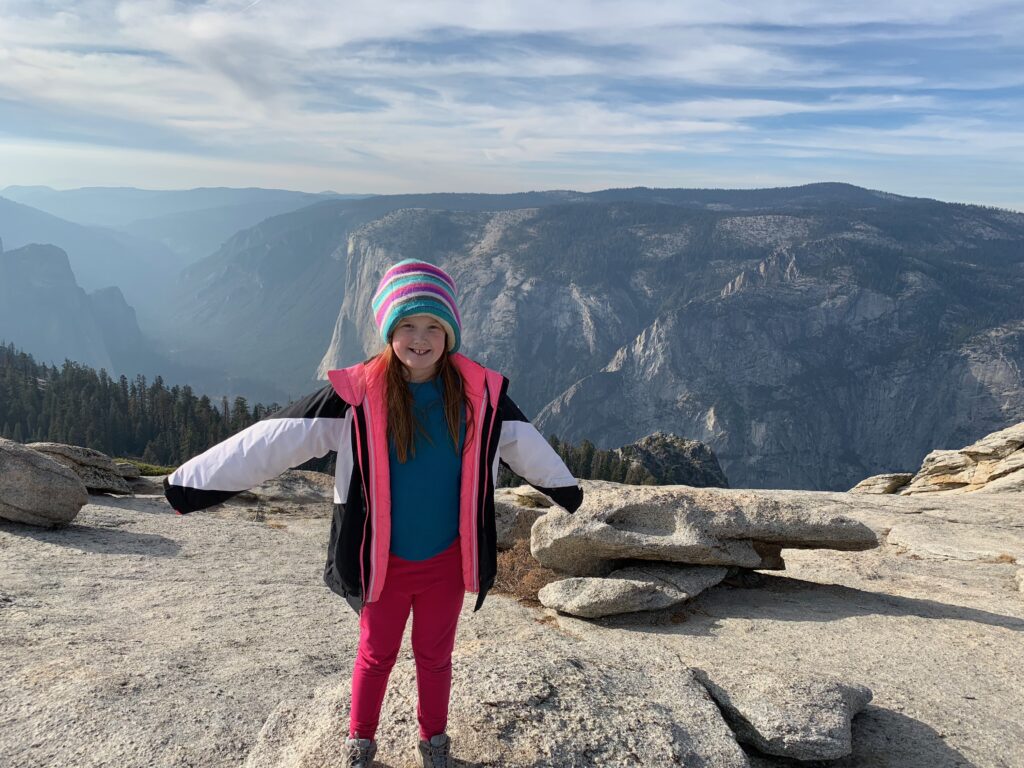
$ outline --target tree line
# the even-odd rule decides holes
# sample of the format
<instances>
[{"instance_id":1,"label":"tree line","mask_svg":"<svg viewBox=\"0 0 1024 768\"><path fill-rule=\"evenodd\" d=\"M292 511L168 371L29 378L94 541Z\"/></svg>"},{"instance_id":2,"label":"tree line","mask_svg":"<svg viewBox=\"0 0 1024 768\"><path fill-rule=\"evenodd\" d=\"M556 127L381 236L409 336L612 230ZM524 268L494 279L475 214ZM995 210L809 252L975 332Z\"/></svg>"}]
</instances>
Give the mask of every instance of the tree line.
<instances>
[{"instance_id":1,"label":"tree line","mask_svg":"<svg viewBox=\"0 0 1024 768\"><path fill-rule=\"evenodd\" d=\"M549 443L566 465L572 475L578 479L599 479L635 485L658 485L658 479L647 469L637 462L623 458L614 450L597 449L590 441L585 439L578 445L560 440L554 434L547 437ZM526 481L503 465L500 470L497 484L502 487L520 485Z\"/></svg>"},{"instance_id":2,"label":"tree line","mask_svg":"<svg viewBox=\"0 0 1024 768\"><path fill-rule=\"evenodd\" d=\"M0 344L0 437L23 443L56 442L88 447L116 457L131 458L162 466L176 466L280 409L278 403L249 405L245 397L221 398L218 404L205 395L197 396L189 385L168 387L159 375L149 383L144 376L111 378L107 373L66 359L60 367L36 362L30 354L17 350L13 344ZM642 465L623 459L613 451L599 450L587 439L577 446L551 435L548 440L575 477L611 480L633 484L654 484L656 480ZM334 452L325 457L302 464L303 469L333 472ZM512 485L525 482L503 466L497 484Z\"/></svg>"},{"instance_id":3,"label":"tree line","mask_svg":"<svg viewBox=\"0 0 1024 768\"><path fill-rule=\"evenodd\" d=\"M91 448L113 456L132 458L156 465L175 466L277 410L278 404L249 406L245 397L223 398L217 404L205 395L197 396L189 385L167 387L159 375L149 383L144 376L111 378L104 368L98 371L66 359L61 367L36 362L31 355L16 349L13 344L0 345L0 436L19 442L59 442Z\"/></svg>"}]
</instances>

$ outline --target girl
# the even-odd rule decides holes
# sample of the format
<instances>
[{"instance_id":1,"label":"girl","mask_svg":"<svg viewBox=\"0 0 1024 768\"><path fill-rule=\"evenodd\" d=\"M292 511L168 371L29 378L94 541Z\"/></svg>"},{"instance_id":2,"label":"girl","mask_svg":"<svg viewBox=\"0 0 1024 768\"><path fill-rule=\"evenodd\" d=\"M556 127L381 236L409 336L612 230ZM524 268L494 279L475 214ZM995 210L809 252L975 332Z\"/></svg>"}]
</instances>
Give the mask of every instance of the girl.
<instances>
[{"instance_id":1,"label":"girl","mask_svg":"<svg viewBox=\"0 0 1024 768\"><path fill-rule=\"evenodd\" d=\"M384 272L371 305L384 348L364 363L328 372L329 385L281 410L183 464L163 482L167 499L180 515L217 504L311 458L337 450L333 516L323 579L359 613L360 639L352 677L350 722L344 752L348 768L369 768L376 751L375 734L385 690L410 612L418 694L419 752L424 768L451 767L450 740L446 731L451 682L451 656L465 591L478 594L473 611L480 609L497 573L493 490L500 460L570 513L582 503L583 492L562 461L507 395L508 379L460 354L461 326L454 281L444 270L420 260L403 260Z\"/></svg>"}]
</instances>

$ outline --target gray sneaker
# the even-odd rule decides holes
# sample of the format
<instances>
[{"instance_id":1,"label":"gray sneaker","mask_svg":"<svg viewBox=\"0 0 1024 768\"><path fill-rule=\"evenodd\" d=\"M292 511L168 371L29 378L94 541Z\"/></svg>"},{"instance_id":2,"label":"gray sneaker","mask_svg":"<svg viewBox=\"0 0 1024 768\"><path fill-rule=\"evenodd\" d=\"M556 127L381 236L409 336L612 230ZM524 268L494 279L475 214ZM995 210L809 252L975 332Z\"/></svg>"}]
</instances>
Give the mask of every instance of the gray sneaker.
<instances>
[{"instance_id":1,"label":"gray sneaker","mask_svg":"<svg viewBox=\"0 0 1024 768\"><path fill-rule=\"evenodd\" d=\"M418 748L422 761L423 768L454 768L454 763L450 755L451 742L449 737L443 733L431 737L429 741L420 740Z\"/></svg>"},{"instance_id":2,"label":"gray sneaker","mask_svg":"<svg viewBox=\"0 0 1024 768\"><path fill-rule=\"evenodd\" d=\"M377 748L375 740L356 738L347 738L342 751L344 768L369 768L373 765L373 761Z\"/></svg>"}]
</instances>

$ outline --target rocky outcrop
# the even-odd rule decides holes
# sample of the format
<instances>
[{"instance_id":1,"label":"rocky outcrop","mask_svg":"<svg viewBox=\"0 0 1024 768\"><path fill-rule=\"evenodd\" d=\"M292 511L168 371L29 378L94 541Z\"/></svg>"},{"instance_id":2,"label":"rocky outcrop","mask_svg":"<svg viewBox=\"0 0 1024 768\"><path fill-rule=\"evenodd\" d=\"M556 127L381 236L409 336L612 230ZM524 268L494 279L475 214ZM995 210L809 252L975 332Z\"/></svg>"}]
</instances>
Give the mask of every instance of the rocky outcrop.
<instances>
[{"instance_id":1,"label":"rocky outcrop","mask_svg":"<svg viewBox=\"0 0 1024 768\"><path fill-rule=\"evenodd\" d=\"M88 499L86 487L78 475L61 463L48 456L12 441L0 438L0 518L17 522L50 527L65 524L73 520Z\"/></svg>"},{"instance_id":2,"label":"rocky outcrop","mask_svg":"<svg viewBox=\"0 0 1024 768\"><path fill-rule=\"evenodd\" d=\"M1024 601L1013 580L1021 565L916 558L888 546L862 553L787 552L787 573L763 575L759 587L716 587L695 598L692 610L618 616L596 623L524 605L492 591L482 611L472 612L475 595L467 595L455 648L451 731L459 766L730 766L720 709L687 683L687 668L699 667L728 692L726 675L742 677L762 669L794 678L822 673L872 689L875 699L853 722L853 753L837 765L878 768L1009 764L1024 748L1017 715L1024 706L1019 667ZM287 520L285 526L206 515L175 516L163 498L93 496L71 525L49 531L0 522L0 647L5 677L5 727L0 729L0 766L192 766L238 768L248 759L255 765L333 767L348 712L346 689L359 636L359 617L322 582L323 551L329 532L329 520ZM1023 495L867 496L818 493L835 507L958 529L936 514L1000 520L1024 508ZM381 721L379 766L408 767L417 736L413 660L406 642L393 675ZM792 761L746 749L750 766L774 768ZM536 667L521 658L539 649Z\"/></svg>"},{"instance_id":3,"label":"rocky outcrop","mask_svg":"<svg viewBox=\"0 0 1024 768\"><path fill-rule=\"evenodd\" d=\"M763 671L738 668L730 673L716 672L712 678L702 671L697 671L697 677L707 688L740 741L764 753L801 760L833 760L850 755L852 751L851 720L872 700L872 692L864 686L848 684L834 678L811 676L798 673L784 676Z\"/></svg>"},{"instance_id":4,"label":"rocky outcrop","mask_svg":"<svg viewBox=\"0 0 1024 768\"><path fill-rule=\"evenodd\" d=\"M6 338L34 356L37 361L60 365L67 358L113 373L113 360L91 300L77 282L65 252L56 246L32 244L0 254L0 325Z\"/></svg>"},{"instance_id":5,"label":"rocky outcrop","mask_svg":"<svg viewBox=\"0 0 1024 768\"><path fill-rule=\"evenodd\" d=\"M1013 426L987 435L974 443L959 450L935 450L926 456L919 470L907 484L897 490L902 495L941 492L967 493L981 491L991 493L1024 492L1024 421Z\"/></svg>"},{"instance_id":6,"label":"rocky outcrop","mask_svg":"<svg viewBox=\"0 0 1024 768\"><path fill-rule=\"evenodd\" d=\"M453 685L448 728L460 764L480 766L586 768L618 765L748 767L749 762L705 689L675 655L655 650L629 658L608 656L597 644L586 643L532 620L521 606L509 607L523 618L512 631L498 632L464 618L453 658ZM317 691L312 698L283 701L269 717L247 759L244 768L314 768L340 764L339 714L347 712L350 693L347 679L342 684ZM380 747L377 758L381 765L405 765L401 757L415 742L416 689L412 663L402 657L391 675L377 736Z\"/></svg>"},{"instance_id":7,"label":"rocky outcrop","mask_svg":"<svg viewBox=\"0 0 1024 768\"><path fill-rule=\"evenodd\" d=\"M851 493L880 494L894 493L911 481L914 476L913 473L889 473L871 476L861 481L848 491Z\"/></svg>"},{"instance_id":8,"label":"rocky outcrop","mask_svg":"<svg viewBox=\"0 0 1024 768\"><path fill-rule=\"evenodd\" d=\"M164 475L149 476L141 475L138 478L126 479L134 495L157 495L163 497L164 495L163 483Z\"/></svg>"},{"instance_id":9,"label":"rocky outcrop","mask_svg":"<svg viewBox=\"0 0 1024 768\"><path fill-rule=\"evenodd\" d=\"M517 540L529 538L533 523L553 505L549 498L527 485L514 488L495 488L495 518L497 546L499 550L506 550L511 548Z\"/></svg>"},{"instance_id":10,"label":"rocky outcrop","mask_svg":"<svg viewBox=\"0 0 1024 768\"><path fill-rule=\"evenodd\" d=\"M730 487L713 451L706 444L696 440L690 440L668 433L659 431L640 439L634 443L618 448L615 452L623 462L637 466L645 478L642 483L662 485L686 485L696 487Z\"/></svg>"},{"instance_id":11,"label":"rocky outcrop","mask_svg":"<svg viewBox=\"0 0 1024 768\"><path fill-rule=\"evenodd\" d=\"M137 479L142 475L137 465L124 461L115 461L114 463L115 469L120 476L127 480L132 480Z\"/></svg>"},{"instance_id":12,"label":"rocky outcrop","mask_svg":"<svg viewBox=\"0 0 1024 768\"><path fill-rule=\"evenodd\" d=\"M112 459L102 452L79 446L48 442L27 443L28 448L47 455L68 467L80 477L91 493L110 493L127 495L133 493L127 483L118 471Z\"/></svg>"},{"instance_id":13,"label":"rocky outcrop","mask_svg":"<svg viewBox=\"0 0 1024 768\"><path fill-rule=\"evenodd\" d=\"M964 448L953 450L934 450L926 455L917 473L894 473L877 475L864 479L850 490L855 493L894 494L904 495L944 493L970 493L982 491L988 493L1011 493L1024 491L1024 421L1010 427L990 433Z\"/></svg>"},{"instance_id":14,"label":"rocky outcrop","mask_svg":"<svg viewBox=\"0 0 1024 768\"><path fill-rule=\"evenodd\" d=\"M273 376L287 392L309 392L328 369L356 363L381 348L368 308L382 271L400 258L421 258L446 268L459 284L466 354L510 375L514 399L545 433L576 444L587 438L600 448L620 447L660 428L709 445L733 487L846 489L868 474L916 465L927 450L969 432L990 431L1024 417L1024 384L1020 371L1024 322L1016 297L1024 291L1024 279L997 266L1024 241L1024 216L887 195L842 185L818 185L757 193L685 190L611 190L590 194L552 192L516 196L452 195L380 196L364 201L327 201L239 232L217 253L187 269L174 302L176 345L190 361L224 365L247 378ZM972 253L970 270L963 269L963 252Z\"/></svg>"},{"instance_id":15,"label":"rocky outcrop","mask_svg":"<svg viewBox=\"0 0 1024 768\"><path fill-rule=\"evenodd\" d=\"M875 533L861 523L832 511L825 499L815 498L814 493L749 491L679 486L624 486L612 483L586 484L583 506L572 515L558 511L549 512L532 527L530 549L541 565L567 573L592 576L608 575L620 561L636 559L689 564L734 566L757 569L782 569L781 547L863 550L879 546Z\"/></svg>"},{"instance_id":16,"label":"rocky outcrop","mask_svg":"<svg viewBox=\"0 0 1024 768\"><path fill-rule=\"evenodd\" d=\"M724 579L729 571L725 568L705 566L678 566L652 564L616 570L605 577L573 577L548 584L539 591L538 598L543 605L569 615L592 618L644 610L657 610L672 607L688 600Z\"/></svg>"},{"instance_id":17,"label":"rocky outcrop","mask_svg":"<svg viewBox=\"0 0 1024 768\"><path fill-rule=\"evenodd\" d=\"M263 521L279 517L308 519L313 518L330 519L334 497L334 479L332 475L319 472L293 469L286 471L260 485L239 493L222 503L211 508L208 514L223 518ZM163 495L162 485L159 493Z\"/></svg>"},{"instance_id":18,"label":"rocky outcrop","mask_svg":"<svg viewBox=\"0 0 1024 768\"><path fill-rule=\"evenodd\" d=\"M332 475L319 472L291 469L253 488L238 494L231 501L235 503L258 503L281 509L293 506L332 504L333 498L334 481Z\"/></svg>"}]
</instances>

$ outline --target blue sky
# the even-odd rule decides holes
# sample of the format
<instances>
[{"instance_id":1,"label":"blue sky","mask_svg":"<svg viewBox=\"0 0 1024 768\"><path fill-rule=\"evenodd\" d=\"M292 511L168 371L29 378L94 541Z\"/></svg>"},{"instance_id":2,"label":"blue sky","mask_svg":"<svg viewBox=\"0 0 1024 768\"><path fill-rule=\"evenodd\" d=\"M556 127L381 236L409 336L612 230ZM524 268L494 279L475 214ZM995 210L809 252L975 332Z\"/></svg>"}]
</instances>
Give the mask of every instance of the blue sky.
<instances>
[{"instance_id":1,"label":"blue sky","mask_svg":"<svg viewBox=\"0 0 1024 768\"><path fill-rule=\"evenodd\" d=\"M278 0L29 2L0 0L0 188L8 184L119 185L161 188L225 185L350 192L580 190L639 185L670 187L759 187L837 180L898 193L1024 209L1024 4L1017 2L763 2L757 3L623 2L371 2Z\"/></svg>"}]
</instances>

